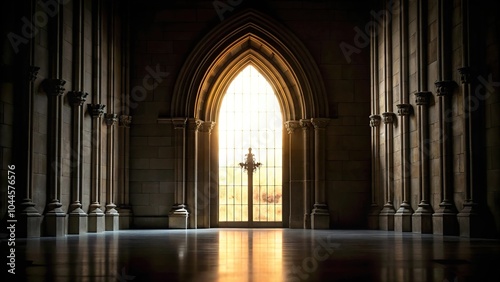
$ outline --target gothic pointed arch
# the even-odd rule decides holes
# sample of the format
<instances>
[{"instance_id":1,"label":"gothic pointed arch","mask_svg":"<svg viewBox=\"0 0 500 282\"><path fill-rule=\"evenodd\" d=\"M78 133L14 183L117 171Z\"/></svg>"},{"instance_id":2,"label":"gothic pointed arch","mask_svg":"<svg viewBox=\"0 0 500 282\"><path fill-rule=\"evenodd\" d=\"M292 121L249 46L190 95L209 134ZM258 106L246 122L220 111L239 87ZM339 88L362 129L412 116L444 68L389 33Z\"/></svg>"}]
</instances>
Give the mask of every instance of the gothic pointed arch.
<instances>
[{"instance_id":1,"label":"gothic pointed arch","mask_svg":"<svg viewBox=\"0 0 500 282\"><path fill-rule=\"evenodd\" d=\"M315 61L300 40L286 28L269 17L255 10L251 9L224 21L201 40L187 59L181 70L174 89L171 112L173 117L189 117L209 121L217 121L217 112L226 89L236 74L247 65L251 64L259 70L267 79L274 89L279 99L285 120L297 120L315 117L328 117L328 105L323 81Z\"/></svg>"}]
</instances>

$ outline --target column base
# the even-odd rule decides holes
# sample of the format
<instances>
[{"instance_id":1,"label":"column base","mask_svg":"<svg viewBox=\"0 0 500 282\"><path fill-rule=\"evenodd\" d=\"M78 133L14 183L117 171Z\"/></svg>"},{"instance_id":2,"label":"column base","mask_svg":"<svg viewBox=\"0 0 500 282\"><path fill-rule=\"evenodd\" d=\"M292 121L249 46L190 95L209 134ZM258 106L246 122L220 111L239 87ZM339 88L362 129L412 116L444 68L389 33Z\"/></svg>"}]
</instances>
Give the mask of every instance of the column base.
<instances>
[{"instance_id":1,"label":"column base","mask_svg":"<svg viewBox=\"0 0 500 282\"><path fill-rule=\"evenodd\" d=\"M117 212L112 214L108 213L105 214L105 231L115 231L119 230L119 215Z\"/></svg>"},{"instance_id":2,"label":"column base","mask_svg":"<svg viewBox=\"0 0 500 282\"><path fill-rule=\"evenodd\" d=\"M311 214L311 229L329 229L330 227L330 217L328 208L326 204L315 204L313 210Z\"/></svg>"},{"instance_id":3,"label":"column base","mask_svg":"<svg viewBox=\"0 0 500 282\"><path fill-rule=\"evenodd\" d=\"M480 237L484 235L482 230L483 226L481 220L480 214L477 207L477 204L472 202L466 202L464 206L460 213L457 214L458 223L459 227L459 234L461 237L465 237L469 238L474 237Z\"/></svg>"},{"instance_id":4,"label":"column base","mask_svg":"<svg viewBox=\"0 0 500 282\"><path fill-rule=\"evenodd\" d=\"M433 223L432 214L432 210L429 204L424 203L420 203L418 208L412 216L412 230L414 233L427 234L432 234L433 230L432 229L432 221Z\"/></svg>"},{"instance_id":5,"label":"column base","mask_svg":"<svg viewBox=\"0 0 500 282\"><path fill-rule=\"evenodd\" d=\"M433 214L433 234L440 235L458 235L458 227L457 214L452 204L444 202L440 204L440 208Z\"/></svg>"},{"instance_id":6,"label":"column base","mask_svg":"<svg viewBox=\"0 0 500 282\"><path fill-rule=\"evenodd\" d=\"M185 205L181 204L176 204L178 205L174 205L168 217L168 228L171 229L187 229L188 227L188 222L189 214L187 210L185 209Z\"/></svg>"},{"instance_id":7,"label":"column base","mask_svg":"<svg viewBox=\"0 0 500 282\"><path fill-rule=\"evenodd\" d=\"M394 216L394 231L399 232L411 232L412 230L412 217L413 211L411 208L411 206L406 203L403 203L397 211Z\"/></svg>"},{"instance_id":8,"label":"column base","mask_svg":"<svg viewBox=\"0 0 500 282\"><path fill-rule=\"evenodd\" d=\"M47 208L48 210L44 217L45 223L45 235L48 236L58 237L65 236L66 226L66 213L61 209L62 205L57 199L53 199L51 203L48 204Z\"/></svg>"},{"instance_id":9,"label":"column base","mask_svg":"<svg viewBox=\"0 0 500 282\"><path fill-rule=\"evenodd\" d=\"M99 205L94 203L91 206L92 211L88 213L88 232L95 233L99 233L104 232L105 228L105 221L104 214L101 209Z\"/></svg>"},{"instance_id":10,"label":"column base","mask_svg":"<svg viewBox=\"0 0 500 282\"><path fill-rule=\"evenodd\" d=\"M379 228L379 219L380 209L378 205L376 204L372 204L370 208L370 211L368 215L368 228L372 230L378 230Z\"/></svg>"},{"instance_id":11,"label":"column base","mask_svg":"<svg viewBox=\"0 0 500 282\"><path fill-rule=\"evenodd\" d=\"M389 204L385 204L379 215L379 226L380 230L393 231L394 229L394 216L396 211L395 210L392 204L388 203Z\"/></svg>"},{"instance_id":12,"label":"column base","mask_svg":"<svg viewBox=\"0 0 500 282\"><path fill-rule=\"evenodd\" d=\"M126 206L118 208L118 211L120 215L119 218L119 229L122 230L131 229L132 225L133 213L130 207Z\"/></svg>"},{"instance_id":13,"label":"column base","mask_svg":"<svg viewBox=\"0 0 500 282\"><path fill-rule=\"evenodd\" d=\"M88 221L87 214L81 209L79 208L75 210L68 214L68 234L82 234L87 233L88 227Z\"/></svg>"},{"instance_id":14,"label":"column base","mask_svg":"<svg viewBox=\"0 0 500 282\"><path fill-rule=\"evenodd\" d=\"M23 200L21 206L23 209L19 215L18 223L17 226L16 235L22 238L33 238L40 237L41 235L42 222L43 218L41 214L36 210L35 205L29 198Z\"/></svg>"}]
</instances>

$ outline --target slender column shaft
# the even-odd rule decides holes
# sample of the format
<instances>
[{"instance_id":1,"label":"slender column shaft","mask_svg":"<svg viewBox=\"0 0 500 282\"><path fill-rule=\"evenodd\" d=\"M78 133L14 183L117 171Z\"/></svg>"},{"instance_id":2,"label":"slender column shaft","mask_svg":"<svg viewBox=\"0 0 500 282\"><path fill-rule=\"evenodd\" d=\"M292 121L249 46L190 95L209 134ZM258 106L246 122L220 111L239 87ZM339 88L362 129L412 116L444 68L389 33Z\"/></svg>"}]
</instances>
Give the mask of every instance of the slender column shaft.
<instances>
[{"instance_id":1,"label":"slender column shaft","mask_svg":"<svg viewBox=\"0 0 500 282\"><path fill-rule=\"evenodd\" d=\"M211 171L210 163L211 135L212 129L214 128L215 122L209 121L197 121L197 138L196 143L197 153L196 166L198 169L198 175L196 185L197 185L196 189L198 192L198 227L206 228L210 228L210 202L212 193L210 185L211 183L210 179Z\"/></svg>"},{"instance_id":2,"label":"slender column shaft","mask_svg":"<svg viewBox=\"0 0 500 282\"><path fill-rule=\"evenodd\" d=\"M312 213L311 226L312 229L329 229L329 212L326 200L326 192L325 188L326 184L325 172L326 168L326 128L330 121L328 118L313 118L311 121L314 127L314 134L315 150L314 154L315 164L315 201L314 208Z\"/></svg>"},{"instance_id":3,"label":"slender column shaft","mask_svg":"<svg viewBox=\"0 0 500 282\"><path fill-rule=\"evenodd\" d=\"M311 120L303 119L299 121L303 131L304 153L304 192L304 229L310 229L311 227L310 215L312 207L313 198L313 189L312 172L314 172L314 165L310 151L312 138L311 130L313 127Z\"/></svg>"},{"instance_id":4,"label":"slender column shaft","mask_svg":"<svg viewBox=\"0 0 500 282\"><path fill-rule=\"evenodd\" d=\"M187 121L185 133L185 145L184 149L185 159L186 160L184 170L186 171L185 178L185 184L184 188L185 202L190 215L188 219L189 224L189 228L196 229L198 226L198 194L196 188L197 175L198 167L196 167L196 137L197 119L188 119Z\"/></svg>"},{"instance_id":5,"label":"slender column shaft","mask_svg":"<svg viewBox=\"0 0 500 282\"><path fill-rule=\"evenodd\" d=\"M186 229L188 226L187 219L189 215L188 211L186 209L186 200L185 196L186 180L186 134L187 118L174 118L172 121L174 129L175 162L175 197L174 204L169 214L169 228L177 228Z\"/></svg>"},{"instance_id":6,"label":"slender column shaft","mask_svg":"<svg viewBox=\"0 0 500 282\"><path fill-rule=\"evenodd\" d=\"M292 120L285 123L289 139L289 157L290 159L289 164L293 163L296 165L290 165L289 170L290 180L289 185L290 189L290 205L289 228L304 228L303 217L304 204L303 197L303 185L302 178L303 170L301 164L303 165L303 155L299 152L304 148L301 146L299 130L301 126L299 121Z\"/></svg>"}]
</instances>

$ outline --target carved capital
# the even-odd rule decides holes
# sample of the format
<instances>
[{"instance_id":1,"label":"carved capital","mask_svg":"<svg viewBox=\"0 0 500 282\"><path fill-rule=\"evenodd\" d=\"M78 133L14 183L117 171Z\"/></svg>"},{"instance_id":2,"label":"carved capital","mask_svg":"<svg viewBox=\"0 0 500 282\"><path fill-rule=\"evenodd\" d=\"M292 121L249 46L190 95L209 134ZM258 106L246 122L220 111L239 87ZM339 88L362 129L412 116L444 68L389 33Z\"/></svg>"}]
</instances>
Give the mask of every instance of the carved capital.
<instances>
[{"instance_id":1,"label":"carved capital","mask_svg":"<svg viewBox=\"0 0 500 282\"><path fill-rule=\"evenodd\" d=\"M68 92L68 98L71 104L76 107L82 106L85 102L88 95L88 93L81 91L72 91Z\"/></svg>"},{"instance_id":2,"label":"carved capital","mask_svg":"<svg viewBox=\"0 0 500 282\"><path fill-rule=\"evenodd\" d=\"M105 121L108 126L111 126L115 124L118 119L118 118L117 114L113 114L109 113L105 115Z\"/></svg>"},{"instance_id":3,"label":"carved capital","mask_svg":"<svg viewBox=\"0 0 500 282\"><path fill-rule=\"evenodd\" d=\"M396 105L398 109L398 115L402 116L406 116L410 115L412 108L411 104L399 104L397 105Z\"/></svg>"},{"instance_id":4,"label":"carved capital","mask_svg":"<svg viewBox=\"0 0 500 282\"><path fill-rule=\"evenodd\" d=\"M28 79L31 83L32 82L36 80L38 73L40 69L40 67L36 66L30 66L28 69L28 75L27 73Z\"/></svg>"},{"instance_id":5,"label":"carved capital","mask_svg":"<svg viewBox=\"0 0 500 282\"><path fill-rule=\"evenodd\" d=\"M119 120L119 126L122 127L129 128L132 121L132 116L124 115L120 115Z\"/></svg>"},{"instance_id":6,"label":"carved capital","mask_svg":"<svg viewBox=\"0 0 500 282\"><path fill-rule=\"evenodd\" d=\"M311 121L315 129L325 129L328 125L330 121L330 119L326 118L312 118Z\"/></svg>"},{"instance_id":7,"label":"carved capital","mask_svg":"<svg viewBox=\"0 0 500 282\"><path fill-rule=\"evenodd\" d=\"M102 116L104 112L105 105L101 104L88 104L88 110L91 116L97 118L98 118Z\"/></svg>"},{"instance_id":8,"label":"carved capital","mask_svg":"<svg viewBox=\"0 0 500 282\"><path fill-rule=\"evenodd\" d=\"M460 75L461 83L464 84L469 84L471 79L471 68L466 66L464 67L458 68L458 71Z\"/></svg>"},{"instance_id":9,"label":"carved capital","mask_svg":"<svg viewBox=\"0 0 500 282\"><path fill-rule=\"evenodd\" d=\"M376 127L380 125L381 117L380 115L371 115L369 116L370 120L370 127Z\"/></svg>"},{"instance_id":10,"label":"carved capital","mask_svg":"<svg viewBox=\"0 0 500 282\"><path fill-rule=\"evenodd\" d=\"M436 81L435 84L437 93L435 94L438 96L447 96L452 94L456 84L454 81Z\"/></svg>"},{"instance_id":11,"label":"carved capital","mask_svg":"<svg viewBox=\"0 0 500 282\"><path fill-rule=\"evenodd\" d=\"M64 93L65 89L64 86L66 83L66 81L61 79L45 79L42 84L42 87L46 94L52 96L60 96Z\"/></svg>"},{"instance_id":12,"label":"carved capital","mask_svg":"<svg viewBox=\"0 0 500 282\"><path fill-rule=\"evenodd\" d=\"M301 126L299 121L291 120L292 121L287 121L285 122L285 126L287 130L288 134L294 133L293 132L297 129L301 127Z\"/></svg>"},{"instance_id":13,"label":"carved capital","mask_svg":"<svg viewBox=\"0 0 500 282\"><path fill-rule=\"evenodd\" d=\"M429 98L431 94L431 92L425 91L421 92L419 92L415 93L416 100L416 104L420 106L428 105L429 101Z\"/></svg>"},{"instance_id":14,"label":"carved capital","mask_svg":"<svg viewBox=\"0 0 500 282\"><path fill-rule=\"evenodd\" d=\"M175 129L184 129L186 128L187 120L189 119L185 118L173 118L172 121L173 124Z\"/></svg>"},{"instance_id":15,"label":"carved capital","mask_svg":"<svg viewBox=\"0 0 500 282\"><path fill-rule=\"evenodd\" d=\"M390 112L385 112L383 113L382 114L382 119L385 125L386 124L392 124L394 121L395 114Z\"/></svg>"},{"instance_id":16,"label":"carved capital","mask_svg":"<svg viewBox=\"0 0 500 282\"><path fill-rule=\"evenodd\" d=\"M196 121L197 129L200 132L207 132L210 134L215 125L215 122L211 121L206 121L198 120Z\"/></svg>"},{"instance_id":17,"label":"carved capital","mask_svg":"<svg viewBox=\"0 0 500 282\"><path fill-rule=\"evenodd\" d=\"M309 130L313 128L313 125L311 120L309 119L301 119L299 122L301 127L302 127L303 130Z\"/></svg>"}]
</instances>

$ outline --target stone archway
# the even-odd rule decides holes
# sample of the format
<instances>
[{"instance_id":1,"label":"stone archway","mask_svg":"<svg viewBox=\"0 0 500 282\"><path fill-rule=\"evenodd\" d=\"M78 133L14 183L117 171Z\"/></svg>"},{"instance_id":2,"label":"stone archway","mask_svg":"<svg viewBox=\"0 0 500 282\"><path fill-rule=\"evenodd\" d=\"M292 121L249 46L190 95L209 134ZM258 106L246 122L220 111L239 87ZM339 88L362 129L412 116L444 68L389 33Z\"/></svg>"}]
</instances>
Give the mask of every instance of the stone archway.
<instances>
[{"instance_id":1,"label":"stone archway","mask_svg":"<svg viewBox=\"0 0 500 282\"><path fill-rule=\"evenodd\" d=\"M217 184L217 133L212 133L223 96L230 83L239 70L250 63L262 73L272 86L279 100L288 134L284 134L283 164L286 168L283 177L283 191L284 203L288 208L283 211L284 227L301 228L328 228L329 221L324 189L325 171L324 158L325 128L328 123L328 105L324 86L319 70L310 54L300 40L284 27L265 15L254 10L249 10L226 20L204 37L189 56L181 70L174 89L171 112L176 134L175 141L179 154L176 168L177 174L176 204L169 218L170 227L187 227L192 228L217 226L216 194Z\"/></svg>"}]
</instances>

